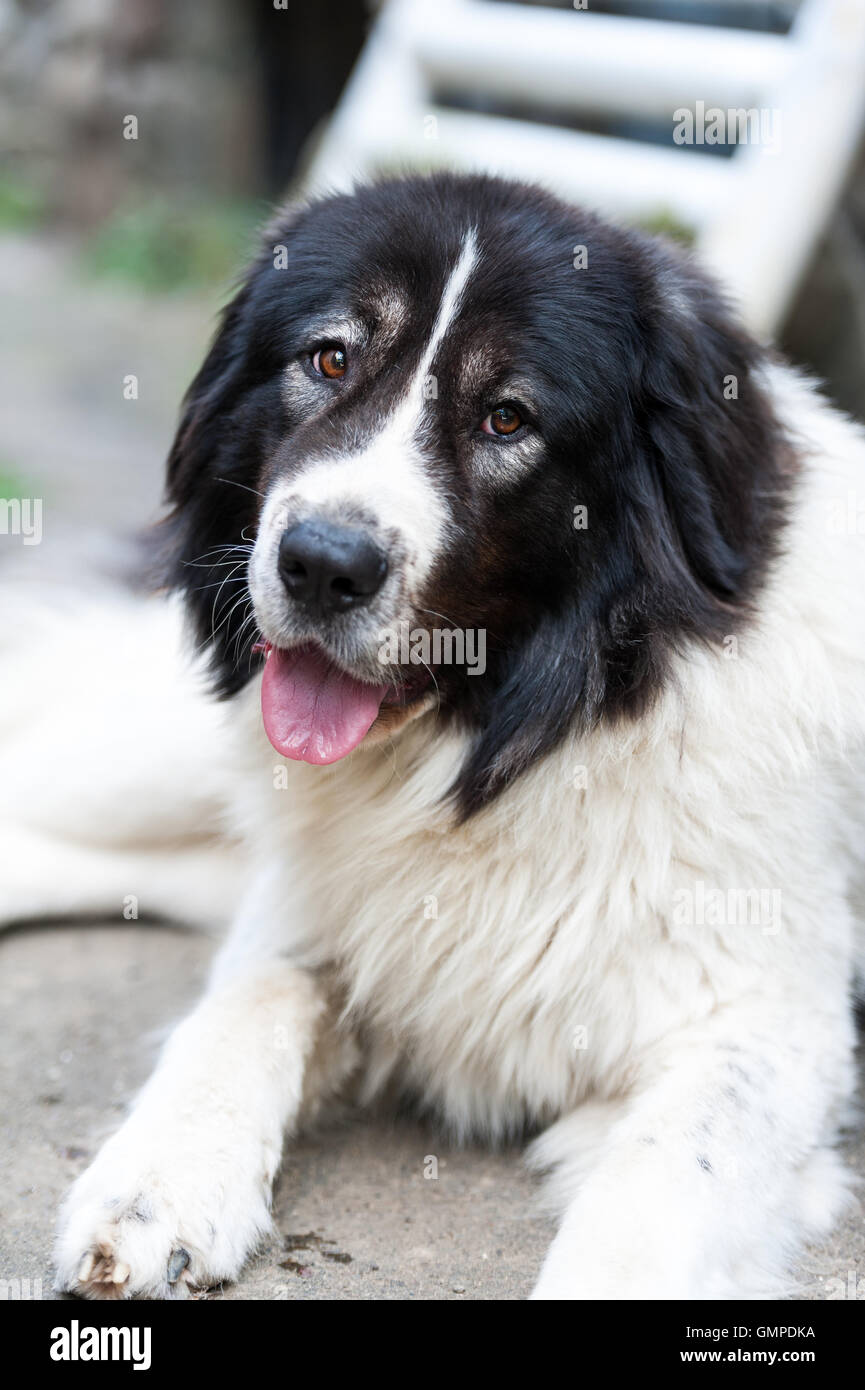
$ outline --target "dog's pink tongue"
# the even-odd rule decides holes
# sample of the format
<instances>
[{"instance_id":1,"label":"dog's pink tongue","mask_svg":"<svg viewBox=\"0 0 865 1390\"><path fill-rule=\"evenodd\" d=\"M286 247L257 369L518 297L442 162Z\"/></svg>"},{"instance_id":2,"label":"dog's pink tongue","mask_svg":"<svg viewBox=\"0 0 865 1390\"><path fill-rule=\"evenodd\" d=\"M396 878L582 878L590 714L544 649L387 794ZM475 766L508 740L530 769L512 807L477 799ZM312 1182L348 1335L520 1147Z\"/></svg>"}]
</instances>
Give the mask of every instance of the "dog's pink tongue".
<instances>
[{"instance_id":1,"label":"dog's pink tongue","mask_svg":"<svg viewBox=\"0 0 865 1390\"><path fill-rule=\"evenodd\" d=\"M388 687L365 684L340 671L313 647L284 652L274 647L269 653L264 670L261 698L265 731L274 748L285 757L318 765L329 764L342 758L358 746L375 720Z\"/></svg>"}]
</instances>

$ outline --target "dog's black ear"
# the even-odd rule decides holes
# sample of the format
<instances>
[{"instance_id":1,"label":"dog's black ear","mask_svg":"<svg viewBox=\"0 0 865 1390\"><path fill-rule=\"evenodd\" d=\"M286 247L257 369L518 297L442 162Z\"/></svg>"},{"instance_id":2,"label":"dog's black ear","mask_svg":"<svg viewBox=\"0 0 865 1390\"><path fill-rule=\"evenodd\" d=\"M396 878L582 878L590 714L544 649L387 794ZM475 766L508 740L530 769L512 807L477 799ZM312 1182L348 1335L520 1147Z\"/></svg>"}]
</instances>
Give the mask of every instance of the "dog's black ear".
<instances>
[{"instance_id":1,"label":"dog's black ear","mask_svg":"<svg viewBox=\"0 0 865 1390\"><path fill-rule=\"evenodd\" d=\"M216 332L203 363L183 398L179 422L167 460L166 497L170 510L162 526L166 582L182 587L184 576L171 568L171 554L187 559L183 537L188 531L200 536L202 523L206 532L230 540L241 511L239 494L245 485L249 502L245 509L251 519L255 511L249 476L265 441L260 421L266 418L277 432L283 415L278 377L282 366L279 317L287 307L286 286L295 284L273 258L277 249L283 254L299 218L297 207L284 208L261 235L260 246L237 291L222 312Z\"/></svg>"},{"instance_id":2,"label":"dog's black ear","mask_svg":"<svg viewBox=\"0 0 865 1390\"><path fill-rule=\"evenodd\" d=\"M241 640L249 609L246 593L247 542L256 514L256 495L247 481L256 442L251 428L244 432L244 414L252 394L247 345L249 334L245 319L251 284L249 280L223 311L217 332L202 365L184 397L178 427L168 456L166 480L167 513L151 532L153 584L183 593L196 649L208 649L217 692L231 695L250 676L249 660L244 661Z\"/></svg>"},{"instance_id":3,"label":"dog's black ear","mask_svg":"<svg viewBox=\"0 0 865 1390\"><path fill-rule=\"evenodd\" d=\"M479 717L480 731L454 789L463 817L478 810L572 731L586 731L600 720L640 716L663 686L671 655L689 640L720 643L747 618L781 534L793 473L793 454L774 417L763 375L763 353L733 318L718 291L695 270L652 243L637 242L643 295L638 299L633 359L623 364L619 403L590 464L596 480L603 480L586 532L575 534L572 544L581 547L557 610L540 616L532 632L504 660L502 674Z\"/></svg>"},{"instance_id":4,"label":"dog's black ear","mask_svg":"<svg viewBox=\"0 0 865 1390\"><path fill-rule=\"evenodd\" d=\"M204 465L215 457L219 443L218 432L240 389L246 353L242 324L249 293L248 286L244 286L223 310L218 327L203 363L186 392L182 402L179 423L169 452L166 469L166 493L169 501L176 506L183 506L199 481Z\"/></svg>"},{"instance_id":5,"label":"dog's black ear","mask_svg":"<svg viewBox=\"0 0 865 1390\"><path fill-rule=\"evenodd\" d=\"M629 498L642 507L648 490L656 528L662 519L666 526L665 544L648 548L644 558L652 580L664 590L687 624L711 637L719 611L741 610L755 593L773 555L786 510L793 457L773 412L765 374L766 354L737 321L718 289L688 260L652 242L645 248L649 263L644 361L633 391L637 474Z\"/></svg>"},{"instance_id":6,"label":"dog's black ear","mask_svg":"<svg viewBox=\"0 0 865 1390\"><path fill-rule=\"evenodd\" d=\"M199 648L208 650L218 693L233 694L251 675L248 635L254 632L246 569L253 544L264 465L288 429L282 389L286 323L298 303L298 283L293 259L290 273L282 262L299 220L297 207L283 210L262 234L260 247L237 293L224 310L206 358L184 397L179 423L168 458L166 481L167 515L153 530L155 583L183 592Z\"/></svg>"}]
</instances>

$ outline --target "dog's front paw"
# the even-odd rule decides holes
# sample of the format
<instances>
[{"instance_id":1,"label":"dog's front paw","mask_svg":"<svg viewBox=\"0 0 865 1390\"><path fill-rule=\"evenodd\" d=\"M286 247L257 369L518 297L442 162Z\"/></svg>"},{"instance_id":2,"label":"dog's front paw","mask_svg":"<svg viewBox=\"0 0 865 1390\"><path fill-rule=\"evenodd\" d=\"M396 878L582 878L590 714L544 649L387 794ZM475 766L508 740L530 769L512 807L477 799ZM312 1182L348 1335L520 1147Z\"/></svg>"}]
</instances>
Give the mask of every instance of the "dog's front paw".
<instances>
[{"instance_id":1,"label":"dog's front paw","mask_svg":"<svg viewBox=\"0 0 865 1390\"><path fill-rule=\"evenodd\" d=\"M206 1255L185 1233L180 1215L153 1197L143 1182L140 1191L131 1196L77 1203L74 1190L63 1210L57 1249L56 1289L95 1299L161 1298L186 1297L194 1288L206 1288L219 1279L209 1267Z\"/></svg>"},{"instance_id":2,"label":"dog's front paw","mask_svg":"<svg viewBox=\"0 0 865 1390\"><path fill-rule=\"evenodd\" d=\"M260 1167L257 1181L240 1165L228 1175L217 1154L190 1165L189 1157L179 1158L176 1167L164 1159L148 1162L134 1144L123 1143L122 1130L74 1185L61 1210L56 1256L56 1289L92 1299L177 1298L236 1278L247 1256L270 1227L267 1193Z\"/></svg>"},{"instance_id":3,"label":"dog's front paw","mask_svg":"<svg viewBox=\"0 0 865 1390\"><path fill-rule=\"evenodd\" d=\"M583 1223L566 1220L548 1252L536 1284L530 1296L530 1301L631 1301L695 1299L705 1297L701 1275L684 1240L677 1237L675 1214L668 1213L669 1238L666 1244L646 1231L647 1224L628 1223L622 1231L611 1218L603 1230L591 1232L581 1228Z\"/></svg>"}]
</instances>

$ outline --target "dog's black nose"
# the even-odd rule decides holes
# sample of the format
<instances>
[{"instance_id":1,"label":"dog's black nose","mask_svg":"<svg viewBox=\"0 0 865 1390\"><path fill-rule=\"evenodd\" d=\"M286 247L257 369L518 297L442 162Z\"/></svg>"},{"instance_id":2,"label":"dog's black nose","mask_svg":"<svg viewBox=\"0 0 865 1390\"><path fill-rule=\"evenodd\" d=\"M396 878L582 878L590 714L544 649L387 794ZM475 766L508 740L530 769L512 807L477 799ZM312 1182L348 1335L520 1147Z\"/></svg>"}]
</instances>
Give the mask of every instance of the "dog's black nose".
<instances>
[{"instance_id":1,"label":"dog's black nose","mask_svg":"<svg viewBox=\"0 0 865 1390\"><path fill-rule=\"evenodd\" d=\"M359 529L344 527L320 520L312 520L296 524L283 532L279 546L278 561L281 578L291 597L321 612L341 611L368 602L381 587L388 569L386 556L366 532Z\"/></svg>"}]
</instances>

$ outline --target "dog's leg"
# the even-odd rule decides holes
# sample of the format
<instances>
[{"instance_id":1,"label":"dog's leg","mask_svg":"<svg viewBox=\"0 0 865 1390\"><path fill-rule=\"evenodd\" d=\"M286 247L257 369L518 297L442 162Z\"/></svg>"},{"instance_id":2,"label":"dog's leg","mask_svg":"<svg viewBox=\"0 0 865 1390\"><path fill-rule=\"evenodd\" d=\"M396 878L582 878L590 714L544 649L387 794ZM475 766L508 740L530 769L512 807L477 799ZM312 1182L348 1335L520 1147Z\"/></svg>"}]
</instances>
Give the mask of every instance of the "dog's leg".
<instances>
[{"instance_id":1,"label":"dog's leg","mask_svg":"<svg viewBox=\"0 0 865 1390\"><path fill-rule=\"evenodd\" d=\"M235 1278L256 1242L268 1231L271 1186L279 1163L284 1132L352 1067L353 1044L336 1033L324 991L313 976L269 952L252 951L247 921L225 948L210 989L194 1012L175 1031L125 1125L104 1145L91 1167L78 1179L62 1207L57 1250L57 1287L91 1297L165 1297Z\"/></svg>"},{"instance_id":2,"label":"dog's leg","mask_svg":"<svg viewBox=\"0 0 865 1390\"><path fill-rule=\"evenodd\" d=\"M805 1006L783 1010L768 1003L726 1008L707 1023L670 1037L639 1064L636 1083L616 1108L608 1107L603 1137L594 1132L586 1155L580 1111L562 1120L536 1142L531 1161L554 1172L550 1183L564 1216L532 1297L536 1299L650 1299L778 1296L787 1256L803 1238L831 1227L846 1196L841 1164L829 1150L838 1109L852 1088L852 1029L842 1002L834 1016Z\"/></svg>"}]
</instances>

